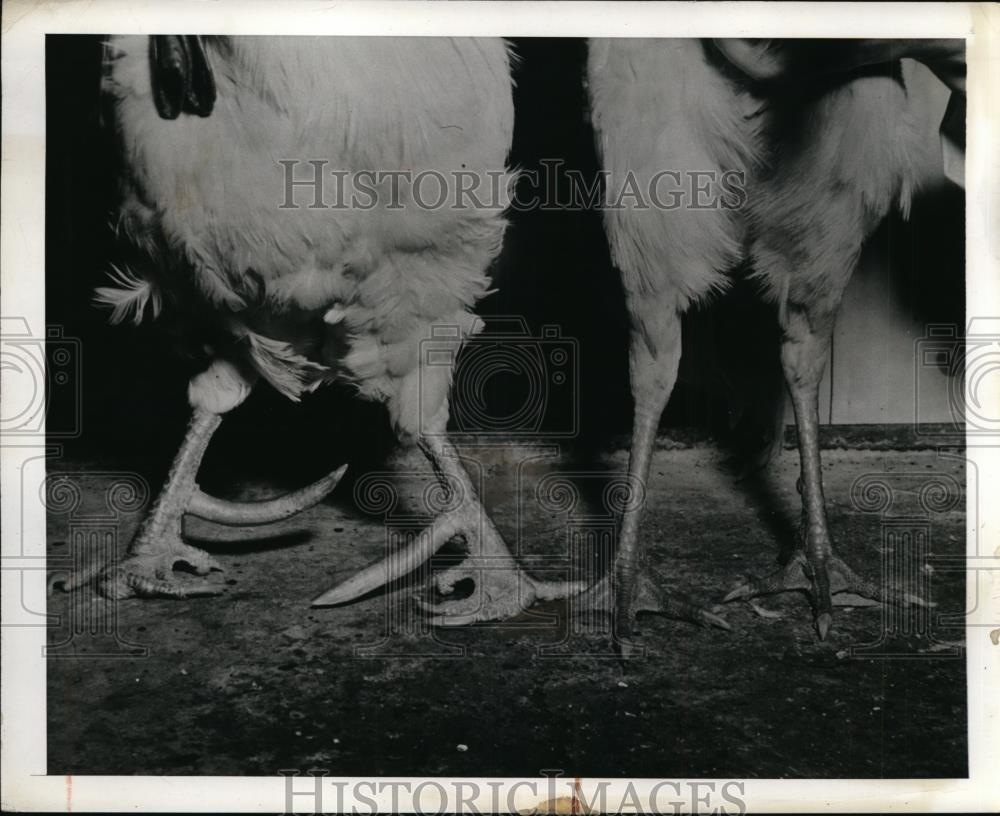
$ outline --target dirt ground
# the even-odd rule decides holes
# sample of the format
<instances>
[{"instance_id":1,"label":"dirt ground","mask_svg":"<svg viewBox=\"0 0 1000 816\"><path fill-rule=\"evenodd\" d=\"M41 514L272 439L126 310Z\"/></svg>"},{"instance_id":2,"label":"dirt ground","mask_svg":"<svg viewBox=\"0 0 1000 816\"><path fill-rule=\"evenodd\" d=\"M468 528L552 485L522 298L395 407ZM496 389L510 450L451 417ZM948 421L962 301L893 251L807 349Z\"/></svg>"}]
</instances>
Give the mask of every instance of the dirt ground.
<instances>
[{"instance_id":1,"label":"dirt ground","mask_svg":"<svg viewBox=\"0 0 1000 816\"><path fill-rule=\"evenodd\" d=\"M226 590L219 597L109 603L90 590L52 596L48 696L49 774L273 775L282 769L323 768L336 775L538 776L544 768L581 776L700 777L958 777L967 775L966 686L962 628L945 617L964 609L964 575L945 569L947 557L964 555L964 464L929 452L826 451L824 462L832 532L844 560L876 580L888 568L930 593L939 606L934 611L892 615L877 607L839 608L828 641L818 642L804 595L763 598L758 612L743 602L724 606L731 633L653 617L642 619L646 656L623 665L615 658L603 621L585 619L565 603L552 603L505 625L430 631L411 600L425 576L340 608L310 609L310 599L384 553L390 533L418 529L427 516L421 498L430 473L416 458L400 459L385 475L369 474L302 516L265 529L225 531L197 521L188 524L189 539L216 554L226 569L210 579ZM705 604L715 603L746 574L767 574L797 527L797 454L786 449L765 477L738 484L712 447L657 451L648 492L644 542L663 581ZM586 470L526 448L470 450L488 509L529 570L593 572L606 562L613 522L602 493L610 477L625 470L624 452ZM87 540L125 547L141 517L141 497L107 500L118 474L79 461L61 477L80 488L76 509L50 501L49 559L66 562ZM242 484L235 492L247 497L274 492L267 484ZM927 559L908 557L919 546L927 546ZM397 499L386 517L385 496Z\"/></svg>"}]
</instances>

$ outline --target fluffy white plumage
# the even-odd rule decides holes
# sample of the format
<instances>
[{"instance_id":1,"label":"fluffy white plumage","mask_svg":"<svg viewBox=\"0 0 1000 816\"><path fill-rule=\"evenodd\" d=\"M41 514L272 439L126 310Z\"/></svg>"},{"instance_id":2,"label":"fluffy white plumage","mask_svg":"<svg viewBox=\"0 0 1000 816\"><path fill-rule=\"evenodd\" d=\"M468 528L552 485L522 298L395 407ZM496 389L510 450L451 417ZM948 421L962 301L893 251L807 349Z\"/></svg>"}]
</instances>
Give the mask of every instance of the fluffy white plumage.
<instances>
[{"instance_id":1,"label":"fluffy white plumage","mask_svg":"<svg viewBox=\"0 0 1000 816\"><path fill-rule=\"evenodd\" d=\"M657 171L715 171L752 168L761 164L760 146L756 143L758 100L732 92L724 77L703 62L701 42L688 39L670 40L590 40L588 70L591 109L602 165L614 190L623 184L627 173L632 173L645 191ZM737 215L733 210L680 208L671 209L630 207L605 210L605 223L615 265L623 272L627 289L652 295L667 288L678 290L685 303L697 299L725 283L722 273L738 261L742 249ZM664 201L671 190L684 194L684 179L674 184L667 178L659 185Z\"/></svg>"},{"instance_id":2,"label":"fluffy white plumage","mask_svg":"<svg viewBox=\"0 0 1000 816\"><path fill-rule=\"evenodd\" d=\"M310 209L312 190L295 190L300 207L282 209L286 187L282 160L296 161L295 178L310 177L309 160L326 161L325 171L458 171L501 174L504 193L509 182L505 164L514 124L508 49L503 40L430 38L204 37L206 54L214 70L218 96L212 115L160 119L152 98L147 38L121 36L109 40L105 90L111 98L123 156L121 231L152 257L146 274L147 300L159 297L176 309L185 309L185 285L214 310L258 373L292 399L324 380L339 377L355 383L363 397L386 401L396 430L405 438L418 434L422 420L444 421L450 373L445 366L419 371L419 345L436 323L472 328L471 306L488 290L486 269L499 250L505 225L502 198L487 208L392 208L385 186L373 208ZM117 319L141 314L139 294L118 301ZM336 184L325 176L326 198L332 200ZM332 310L339 319L323 322Z\"/></svg>"},{"instance_id":3,"label":"fluffy white plumage","mask_svg":"<svg viewBox=\"0 0 1000 816\"><path fill-rule=\"evenodd\" d=\"M699 209L686 205L673 210L629 208L607 211L605 221L615 262L622 272L626 288L637 293L676 293L680 310L726 284L724 274L748 256L767 291L783 308L790 299L817 301L841 289L841 281L853 271L861 243L896 203L907 210L922 159L923 141L907 101L905 87L888 75L865 76L794 99L791 104L751 93L745 83L736 82L708 58L704 42L691 39L618 39L591 41L588 68L592 113L604 167L614 181L630 170L643 180L664 169L715 173L736 170L746 172L747 205L738 209Z\"/></svg>"}]
</instances>

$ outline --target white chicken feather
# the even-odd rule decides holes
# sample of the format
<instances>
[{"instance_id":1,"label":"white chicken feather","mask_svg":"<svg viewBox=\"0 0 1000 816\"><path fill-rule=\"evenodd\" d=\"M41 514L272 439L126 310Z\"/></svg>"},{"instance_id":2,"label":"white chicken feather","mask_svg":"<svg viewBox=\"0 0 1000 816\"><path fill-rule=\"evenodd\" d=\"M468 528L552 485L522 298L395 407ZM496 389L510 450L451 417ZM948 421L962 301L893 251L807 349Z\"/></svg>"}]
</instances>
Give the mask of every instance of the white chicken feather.
<instances>
[{"instance_id":1,"label":"white chicken feather","mask_svg":"<svg viewBox=\"0 0 1000 816\"><path fill-rule=\"evenodd\" d=\"M113 308L112 322L198 313L230 339L214 348L216 358L188 387L194 416L166 484L123 562L101 572L99 586L110 596L205 594L218 587L181 581L172 569L183 562L202 575L222 567L215 559L181 540L181 519L186 512L225 523L262 523L282 518L320 499L336 485L344 468L288 497L249 505L228 504L200 493L195 480L202 455L222 416L245 399L258 376L292 400L334 378L352 383L362 397L384 402L400 439L420 444L446 488L461 487L454 509L424 534L422 542L463 533L472 550L508 559L496 578L509 586L521 580L502 540L476 499L475 491L446 435L451 366L425 365L420 345L446 327L456 348L480 325L471 310L489 288L488 267L500 250L506 222L503 214L515 175L505 166L514 128L509 46L501 39L163 36L114 36L107 42L104 87L121 154L121 202L116 231L147 259L142 278L119 272L95 299ZM398 178L414 179L425 170L445 179L447 197L427 207ZM320 162L326 207L313 206L316 191L285 186L316 167ZM338 603L360 594L350 588L326 593L317 603ZM475 200L447 186L460 171ZM287 201L290 188L302 202Z\"/></svg>"},{"instance_id":2,"label":"white chicken feather","mask_svg":"<svg viewBox=\"0 0 1000 816\"><path fill-rule=\"evenodd\" d=\"M503 199L486 208L422 208L405 201L394 209L384 185L373 208L309 208L313 192L297 190L302 206L285 208L287 161L295 161L294 173L309 176L309 161L325 161L324 171L407 171L464 169L479 174L504 171L511 138L513 115L507 46L500 40L425 38L331 38L285 37L205 38L204 47L217 76L218 98L211 116L161 120L153 103L147 37L116 37L110 41L106 88L113 101L125 168L121 228L126 235L155 238L160 253L181 256L203 298L230 319L233 335L259 338L245 348L259 374L289 396L308 387L312 378L339 376L354 382L363 396L385 399L398 432L414 438L418 432L417 413L398 398L419 375L414 347L434 322L467 327L469 311L488 288L487 267L499 250L505 225ZM423 405L423 416L434 416L447 397L447 377L441 377L431 404ZM334 306L342 317L333 327L318 319ZM278 373L281 358L299 374L290 380ZM329 350L347 344L348 354L331 355ZM332 178L325 178L327 200L333 197ZM161 276L149 286L170 286ZM336 334L338 343L327 342L326 333ZM302 366L303 357L318 365Z\"/></svg>"}]
</instances>

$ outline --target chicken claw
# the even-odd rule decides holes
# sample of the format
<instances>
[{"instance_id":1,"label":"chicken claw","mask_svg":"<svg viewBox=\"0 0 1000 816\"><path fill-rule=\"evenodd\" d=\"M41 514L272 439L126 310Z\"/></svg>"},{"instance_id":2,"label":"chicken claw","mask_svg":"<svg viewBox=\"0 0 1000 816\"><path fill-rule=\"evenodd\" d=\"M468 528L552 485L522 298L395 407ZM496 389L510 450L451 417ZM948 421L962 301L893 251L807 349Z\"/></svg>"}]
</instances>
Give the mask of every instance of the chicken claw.
<instances>
[{"instance_id":1,"label":"chicken claw","mask_svg":"<svg viewBox=\"0 0 1000 816\"><path fill-rule=\"evenodd\" d=\"M434 615L432 625L454 626L511 618L531 606L535 601L562 598L581 592L587 585L582 582L541 581L530 577L519 568L499 533L482 510L471 503L443 514L408 546L365 568L315 599L312 606L328 606L346 603L393 582L416 569L455 536L462 536L474 551L463 562L433 576L435 587L440 595L451 595L460 581L472 580L476 588L468 598L446 600L436 603L418 598L417 603L424 610Z\"/></svg>"},{"instance_id":2,"label":"chicken claw","mask_svg":"<svg viewBox=\"0 0 1000 816\"><path fill-rule=\"evenodd\" d=\"M465 540L470 553L465 561L435 576L436 587L442 595L451 594L460 581L471 579L476 586L471 597L437 603L418 601L421 607L435 616L432 621L435 625L452 626L510 618L520 613L536 601L563 598L583 591L587 585L581 581L547 582L531 578L520 569L502 537L483 507L453 445L442 435L422 438L420 446L434 468L443 487L451 498L452 508L442 513L411 543L360 571L315 599L312 606L327 606L346 603L399 579L427 561L450 540L459 535Z\"/></svg>"}]
</instances>

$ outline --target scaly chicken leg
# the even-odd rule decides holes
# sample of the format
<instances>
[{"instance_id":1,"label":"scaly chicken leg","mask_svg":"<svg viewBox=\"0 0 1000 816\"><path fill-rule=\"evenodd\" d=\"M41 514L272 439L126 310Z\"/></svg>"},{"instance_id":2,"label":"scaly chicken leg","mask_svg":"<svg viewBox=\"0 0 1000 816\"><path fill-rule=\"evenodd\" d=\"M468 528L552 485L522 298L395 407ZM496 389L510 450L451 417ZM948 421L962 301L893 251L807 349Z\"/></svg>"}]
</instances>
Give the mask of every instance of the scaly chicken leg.
<instances>
[{"instance_id":1,"label":"scaly chicken leg","mask_svg":"<svg viewBox=\"0 0 1000 816\"><path fill-rule=\"evenodd\" d=\"M182 520L186 513L223 524L243 525L264 524L286 518L316 503L333 490L347 467L342 467L306 488L273 500L247 503L229 502L208 496L198 488L196 478L201 461L213 435L221 424L223 415L243 402L252 390L253 380L226 360L213 361L208 369L192 379L188 390L193 413L183 441L171 467L167 480L153 507L130 546L128 556L124 561L105 567L97 577L98 589L107 597L118 600L136 596L181 598L217 594L222 590L206 583L192 583L179 580L174 573L175 565L186 564L195 574L203 576L223 569L216 559L182 540ZM93 579L94 570L51 583L67 592Z\"/></svg>"},{"instance_id":2,"label":"scaly chicken leg","mask_svg":"<svg viewBox=\"0 0 1000 816\"><path fill-rule=\"evenodd\" d=\"M652 575L639 535L644 508L644 490L648 480L655 439L661 416L675 384L681 353L681 316L671 303L659 303L652 309L639 298L629 297L629 305L636 319L630 342L630 374L634 405L634 419L629 461L629 484L639 495L630 496L622 516L613 571L588 591L584 597L586 603L597 610L609 609L613 600L614 636L623 658L640 654L642 649L634 644L636 615L644 612L659 613L676 619L728 629L729 625L720 617L661 587L659 580Z\"/></svg>"},{"instance_id":3,"label":"scaly chicken leg","mask_svg":"<svg viewBox=\"0 0 1000 816\"><path fill-rule=\"evenodd\" d=\"M934 606L914 594L876 583L859 576L834 553L826 517L818 436L818 400L819 388L831 342L836 306L830 309L798 307L791 304L783 321L782 362L793 405L798 432L801 474L798 484L802 500L802 522L800 547L782 569L762 579L753 579L735 589L725 597L724 602L793 590L803 590L809 594L814 607L816 629L821 640L826 638L832 623L833 594L848 592L880 602L901 605Z\"/></svg>"},{"instance_id":4,"label":"scaly chicken leg","mask_svg":"<svg viewBox=\"0 0 1000 816\"><path fill-rule=\"evenodd\" d=\"M221 415L201 408L195 408L180 449L176 455L166 482L153 507L130 546L128 556L124 561L109 566L99 576L98 585L102 594L115 600L138 596L187 597L216 594L222 590L208 584L185 585L172 577L175 564L184 563L198 576L223 569L217 560L202 550L187 544L182 539L182 519L198 492L195 476L210 439L223 420Z\"/></svg>"}]
</instances>

